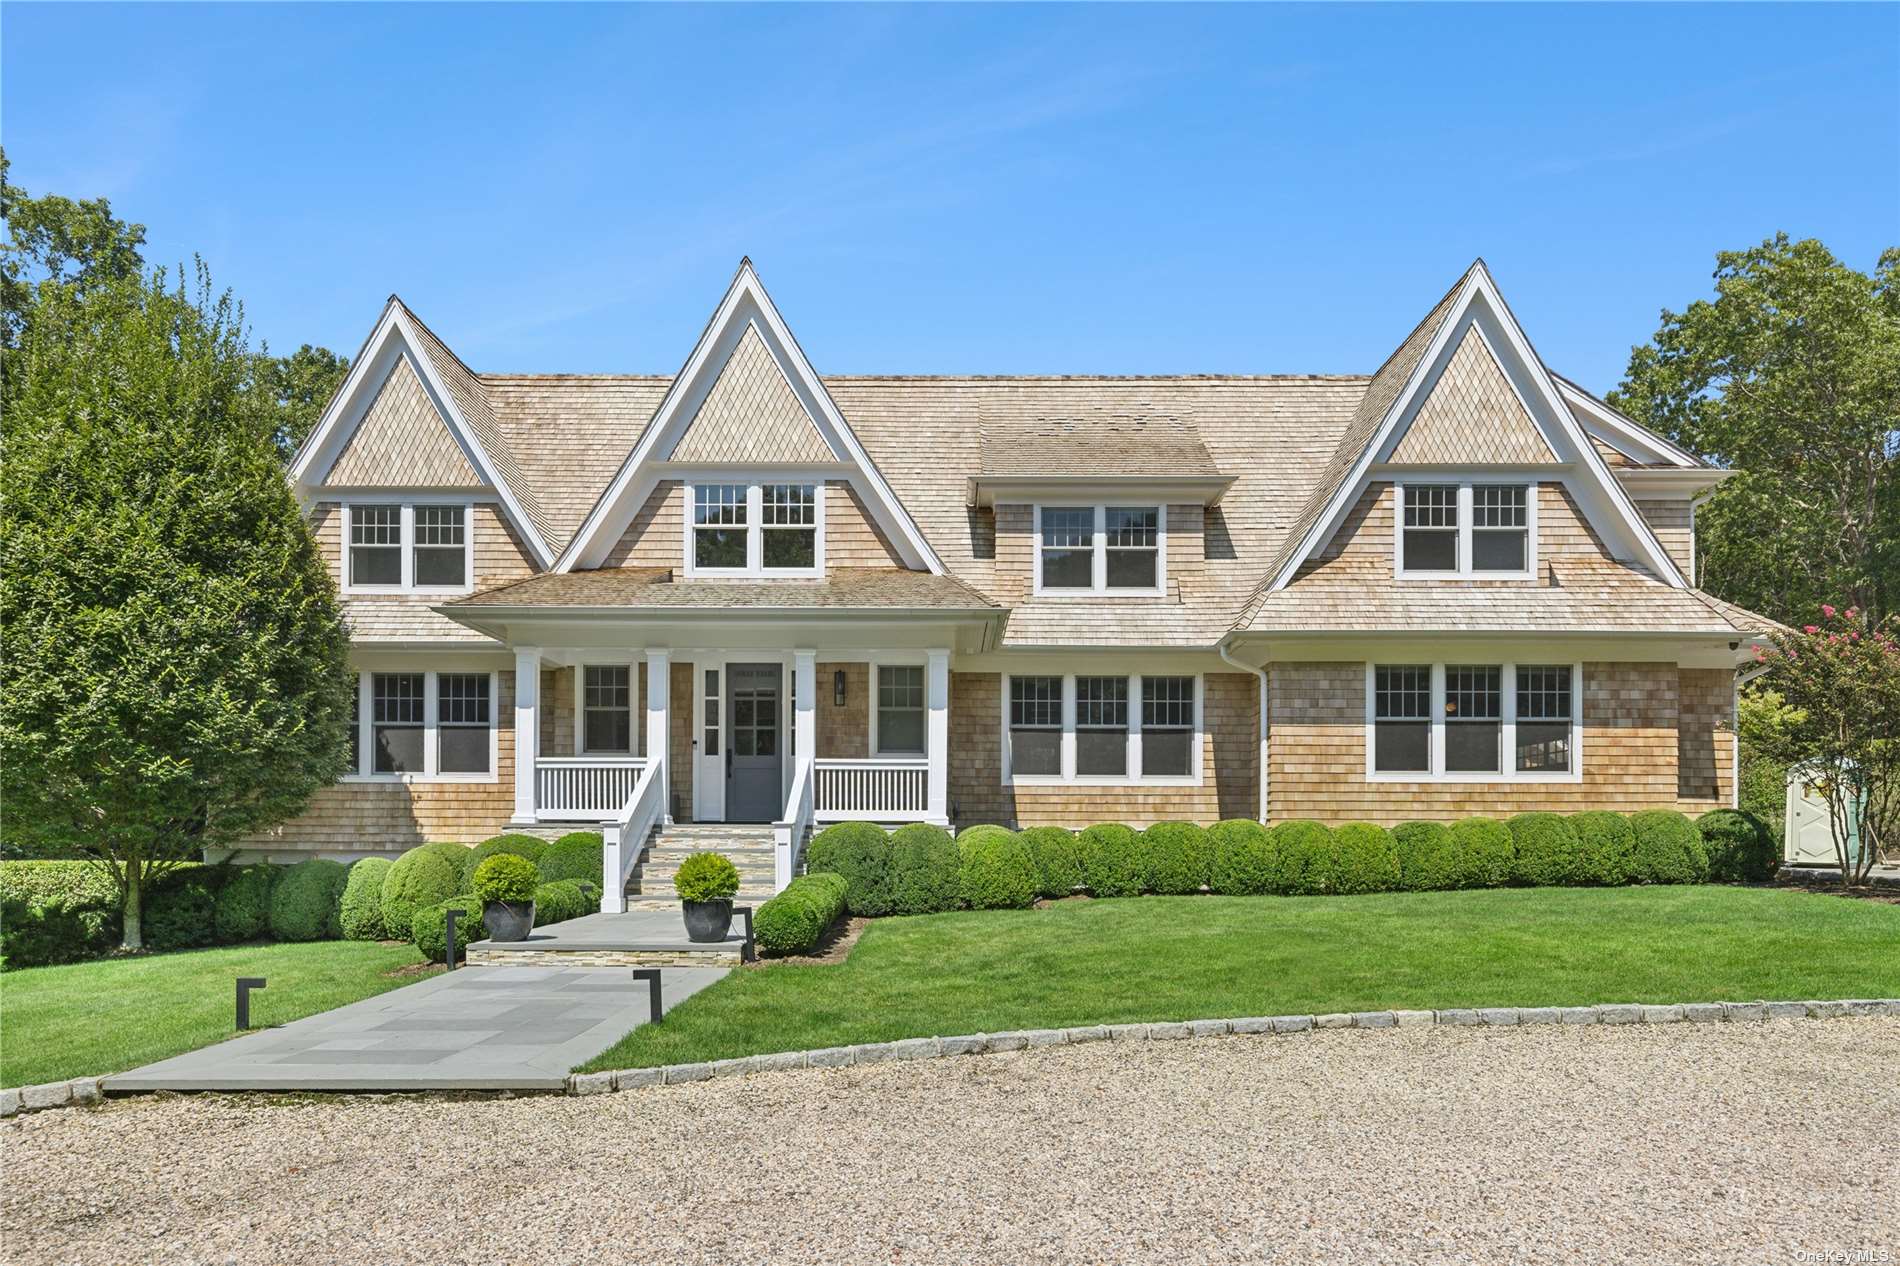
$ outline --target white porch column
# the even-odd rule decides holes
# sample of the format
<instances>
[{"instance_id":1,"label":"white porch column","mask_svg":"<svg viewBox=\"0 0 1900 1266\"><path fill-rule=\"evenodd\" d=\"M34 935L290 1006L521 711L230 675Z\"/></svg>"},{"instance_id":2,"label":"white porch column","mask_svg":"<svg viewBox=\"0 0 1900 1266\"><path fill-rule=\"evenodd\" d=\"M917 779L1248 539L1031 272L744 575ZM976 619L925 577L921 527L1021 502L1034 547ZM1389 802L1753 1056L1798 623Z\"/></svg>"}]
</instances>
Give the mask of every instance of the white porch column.
<instances>
[{"instance_id":1,"label":"white porch column","mask_svg":"<svg viewBox=\"0 0 1900 1266\"><path fill-rule=\"evenodd\" d=\"M794 649L793 654L793 683L794 703L793 726L793 748L796 761L807 763L815 758L815 704L816 700L815 651Z\"/></svg>"},{"instance_id":2,"label":"white porch column","mask_svg":"<svg viewBox=\"0 0 1900 1266\"><path fill-rule=\"evenodd\" d=\"M949 807L947 781L949 734L949 672L950 650L932 649L927 652L926 687L926 750L928 763L926 812L930 821L942 824L949 823Z\"/></svg>"},{"instance_id":3,"label":"white porch column","mask_svg":"<svg viewBox=\"0 0 1900 1266\"><path fill-rule=\"evenodd\" d=\"M516 651L515 687L514 749L515 788L514 819L517 824L532 824L537 818L536 774L539 734L538 711L541 649L533 647L518 647Z\"/></svg>"},{"instance_id":4,"label":"white porch column","mask_svg":"<svg viewBox=\"0 0 1900 1266\"><path fill-rule=\"evenodd\" d=\"M670 652L666 649L647 648L646 653L647 667L646 718L645 735L647 760L660 770L659 777L669 780L661 784L662 803L666 808L664 819L666 825L672 824L670 787L670 772L667 768L669 749L669 726L668 719L670 676Z\"/></svg>"}]
</instances>

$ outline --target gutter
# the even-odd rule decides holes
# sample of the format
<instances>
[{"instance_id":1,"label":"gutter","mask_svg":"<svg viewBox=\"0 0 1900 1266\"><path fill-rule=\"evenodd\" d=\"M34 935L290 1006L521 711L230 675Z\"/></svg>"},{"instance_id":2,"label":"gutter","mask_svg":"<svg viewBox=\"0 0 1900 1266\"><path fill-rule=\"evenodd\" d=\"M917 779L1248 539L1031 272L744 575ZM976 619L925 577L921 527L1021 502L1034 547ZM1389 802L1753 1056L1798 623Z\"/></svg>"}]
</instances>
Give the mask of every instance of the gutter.
<instances>
[{"instance_id":1,"label":"gutter","mask_svg":"<svg viewBox=\"0 0 1900 1266\"><path fill-rule=\"evenodd\" d=\"M1229 665L1255 674L1259 679L1258 698L1259 731L1258 738L1258 793L1257 818L1264 826L1268 817L1269 793L1269 733L1268 718L1269 684L1268 671L1264 665L1256 667L1235 659L1230 655L1227 637L1223 639L1215 646L1220 658Z\"/></svg>"}]
</instances>

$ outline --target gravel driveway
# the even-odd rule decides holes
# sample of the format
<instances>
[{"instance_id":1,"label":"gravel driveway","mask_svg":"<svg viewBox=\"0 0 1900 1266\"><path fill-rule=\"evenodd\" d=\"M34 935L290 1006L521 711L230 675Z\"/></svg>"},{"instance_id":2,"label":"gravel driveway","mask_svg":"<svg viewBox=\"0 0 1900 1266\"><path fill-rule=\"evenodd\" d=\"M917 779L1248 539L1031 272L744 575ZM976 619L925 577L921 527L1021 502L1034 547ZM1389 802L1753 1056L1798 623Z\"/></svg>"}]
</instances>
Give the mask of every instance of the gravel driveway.
<instances>
[{"instance_id":1,"label":"gravel driveway","mask_svg":"<svg viewBox=\"0 0 1900 1266\"><path fill-rule=\"evenodd\" d=\"M607 1096L502 1100L173 1098L22 1117L5 1124L0 1249L15 1262L709 1262L1184 1262L1254 1260L1794 1260L1794 1249L1878 1249L1900 1258L1900 1108L1891 1083L1900 1019L1706 1026L1385 1030L1075 1047L857 1069L799 1071Z\"/></svg>"}]
</instances>

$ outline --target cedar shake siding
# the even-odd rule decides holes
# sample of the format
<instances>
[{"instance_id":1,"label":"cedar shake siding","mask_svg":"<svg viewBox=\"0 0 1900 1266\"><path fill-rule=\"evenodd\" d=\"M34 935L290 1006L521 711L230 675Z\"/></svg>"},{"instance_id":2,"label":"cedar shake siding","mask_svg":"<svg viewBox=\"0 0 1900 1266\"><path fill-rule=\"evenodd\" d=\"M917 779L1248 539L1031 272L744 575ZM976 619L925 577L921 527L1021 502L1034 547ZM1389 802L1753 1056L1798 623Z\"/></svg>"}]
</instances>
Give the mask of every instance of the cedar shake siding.
<instances>
[{"instance_id":1,"label":"cedar shake siding","mask_svg":"<svg viewBox=\"0 0 1900 1266\"><path fill-rule=\"evenodd\" d=\"M862 759L869 756L869 711L876 703L871 697L870 664L863 662L829 662L821 660L815 664L816 702L814 713L817 758ZM835 702L834 675L840 671L845 674L845 704L839 707Z\"/></svg>"},{"instance_id":2,"label":"cedar shake siding","mask_svg":"<svg viewBox=\"0 0 1900 1266\"><path fill-rule=\"evenodd\" d=\"M1638 510L1669 554L1672 560L1694 584L1696 575L1694 540L1694 508L1690 501L1682 499L1668 500L1641 500L1636 503Z\"/></svg>"}]
</instances>

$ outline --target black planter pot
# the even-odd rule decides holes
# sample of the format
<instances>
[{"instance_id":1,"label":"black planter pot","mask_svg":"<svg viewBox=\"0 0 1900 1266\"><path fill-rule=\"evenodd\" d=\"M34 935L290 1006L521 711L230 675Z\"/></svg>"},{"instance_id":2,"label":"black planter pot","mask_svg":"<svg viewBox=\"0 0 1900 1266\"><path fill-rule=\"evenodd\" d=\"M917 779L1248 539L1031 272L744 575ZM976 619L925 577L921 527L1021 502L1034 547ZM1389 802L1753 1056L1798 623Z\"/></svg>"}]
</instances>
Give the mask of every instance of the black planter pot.
<instances>
[{"instance_id":1,"label":"black planter pot","mask_svg":"<svg viewBox=\"0 0 1900 1266\"><path fill-rule=\"evenodd\" d=\"M681 901L688 940L695 942L717 942L727 939L732 917L733 902L729 899L703 902Z\"/></svg>"},{"instance_id":2,"label":"black planter pot","mask_svg":"<svg viewBox=\"0 0 1900 1266\"><path fill-rule=\"evenodd\" d=\"M532 900L524 902L508 902L492 901L485 903L484 922L492 940L500 942L517 942L526 940L534 925L535 904Z\"/></svg>"}]
</instances>

